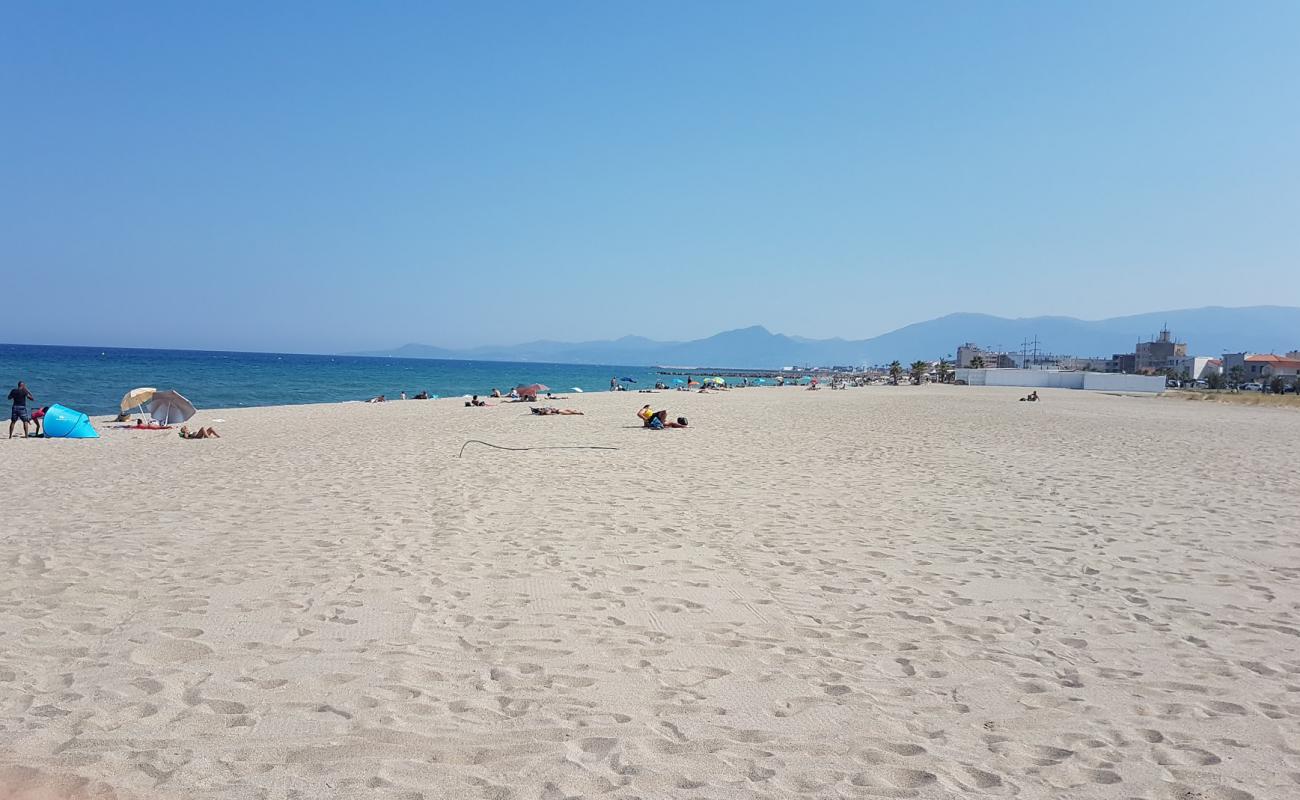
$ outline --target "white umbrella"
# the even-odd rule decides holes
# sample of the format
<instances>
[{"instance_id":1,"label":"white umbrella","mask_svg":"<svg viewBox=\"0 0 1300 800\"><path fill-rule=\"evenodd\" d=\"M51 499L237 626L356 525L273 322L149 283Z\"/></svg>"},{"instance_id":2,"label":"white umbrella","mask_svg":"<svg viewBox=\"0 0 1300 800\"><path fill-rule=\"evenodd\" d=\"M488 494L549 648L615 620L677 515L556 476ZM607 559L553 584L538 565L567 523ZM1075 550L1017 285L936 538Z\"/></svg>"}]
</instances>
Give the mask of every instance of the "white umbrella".
<instances>
[{"instance_id":1,"label":"white umbrella","mask_svg":"<svg viewBox=\"0 0 1300 800\"><path fill-rule=\"evenodd\" d=\"M157 390L150 387L139 387L131 390L124 395L120 404L120 410L125 413L132 408L141 408L152 399Z\"/></svg>"},{"instance_id":2,"label":"white umbrella","mask_svg":"<svg viewBox=\"0 0 1300 800\"><path fill-rule=\"evenodd\" d=\"M173 390L155 392L149 405L150 415L156 421L164 425L168 425L186 422L196 413L196 409L188 399Z\"/></svg>"}]
</instances>

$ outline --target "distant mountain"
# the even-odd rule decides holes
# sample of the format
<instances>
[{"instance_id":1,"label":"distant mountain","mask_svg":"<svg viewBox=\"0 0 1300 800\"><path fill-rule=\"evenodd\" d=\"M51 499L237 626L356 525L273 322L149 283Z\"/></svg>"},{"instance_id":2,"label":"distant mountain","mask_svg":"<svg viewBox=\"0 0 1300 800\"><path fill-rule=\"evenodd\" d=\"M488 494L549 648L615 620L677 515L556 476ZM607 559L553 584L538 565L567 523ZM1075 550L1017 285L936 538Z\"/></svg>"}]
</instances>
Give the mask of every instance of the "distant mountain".
<instances>
[{"instance_id":1,"label":"distant mountain","mask_svg":"<svg viewBox=\"0 0 1300 800\"><path fill-rule=\"evenodd\" d=\"M598 364L773 368L791 365L856 365L937 358L954 353L957 346L970 341L986 348L1019 351L1022 341L1038 338L1040 351L1081 356L1101 356L1132 351L1138 341L1153 338L1165 324L1179 341L1188 342L1190 354L1218 356L1227 351L1283 352L1300 348L1300 307L1260 306L1240 308L1211 307L1158 312L1092 321L1052 316L1012 319L973 313L956 313L917 323L866 340L814 339L773 333L761 326L726 331L707 338L683 342L659 341L629 335L616 340L569 343L542 340L517 345L451 349L411 343L391 350L353 354L371 356Z\"/></svg>"}]
</instances>

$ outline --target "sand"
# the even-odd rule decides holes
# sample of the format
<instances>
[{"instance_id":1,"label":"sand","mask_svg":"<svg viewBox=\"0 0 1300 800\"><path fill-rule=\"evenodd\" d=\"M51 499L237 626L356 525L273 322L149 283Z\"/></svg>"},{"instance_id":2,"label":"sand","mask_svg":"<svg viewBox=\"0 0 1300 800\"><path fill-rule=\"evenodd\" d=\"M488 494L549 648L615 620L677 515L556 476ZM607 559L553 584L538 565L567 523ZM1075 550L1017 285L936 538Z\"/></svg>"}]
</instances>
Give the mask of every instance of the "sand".
<instances>
[{"instance_id":1,"label":"sand","mask_svg":"<svg viewBox=\"0 0 1300 800\"><path fill-rule=\"evenodd\" d=\"M469 410L452 400L200 412L225 438L184 442L171 434L105 430L101 441L5 441L0 626L0 798L708 798L877 797L1162 798L1228 800L1300 797L1300 419L1293 411L1042 390L1042 404L1017 403L1015 389L934 386L572 396L583 417L532 418L521 404ZM690 430L641 431L632 414L646 399L690 418ZM457 451L471 437L507 446L604 445L614 450Z\"/></svg>"}]
</instances>

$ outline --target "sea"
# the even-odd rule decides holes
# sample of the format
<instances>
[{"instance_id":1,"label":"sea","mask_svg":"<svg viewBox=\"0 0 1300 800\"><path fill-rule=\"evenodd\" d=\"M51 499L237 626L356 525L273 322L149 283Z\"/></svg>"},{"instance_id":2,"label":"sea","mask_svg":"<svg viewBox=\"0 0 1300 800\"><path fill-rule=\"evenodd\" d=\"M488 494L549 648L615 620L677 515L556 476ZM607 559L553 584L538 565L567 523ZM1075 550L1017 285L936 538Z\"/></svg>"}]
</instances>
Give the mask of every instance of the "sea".
<instances>
[{"instance_id":1,"label":"sea","mask_svg":"<svg viewBox=\"0 0 1300 800\"><path fill-rule=\"evenodd\" d=\"M409 398L423 391L443 398L477 394L488 395L496 387L505 393L519 384L542 383L557 393L607 391L612 377L630 389L651 387L658 379L670 384L673 379L645 366L589 365L267 353L0 344L0 384L6 393L22 379L42 407L56 403L93 415L117 413L123 395L135 387L177 390L199 408L229 408L364 400L381 394L394 401L404 390Z\"/></svg>"}]
</instances>

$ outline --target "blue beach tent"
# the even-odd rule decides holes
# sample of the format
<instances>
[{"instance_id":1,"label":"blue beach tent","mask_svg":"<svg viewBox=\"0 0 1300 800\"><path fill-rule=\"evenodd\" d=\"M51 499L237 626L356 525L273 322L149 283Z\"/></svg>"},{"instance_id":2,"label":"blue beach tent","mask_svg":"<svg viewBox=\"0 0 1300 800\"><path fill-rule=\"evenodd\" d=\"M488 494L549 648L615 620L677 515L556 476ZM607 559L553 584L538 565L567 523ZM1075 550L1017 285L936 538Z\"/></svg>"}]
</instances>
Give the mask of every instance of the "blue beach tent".
<instances>
[{"instance_id":1,"label":"blue beach tent","mask_svg":"<svg viewBox=\"0 0 1300 800\"><path fill-rule=\"evenodd\" d=\"M98 438L99 434L93 427L87 415L61 405L55 404L50 406L46 412L43 422L44 434L46 438Z\"/></svg>"}]
</instances>

